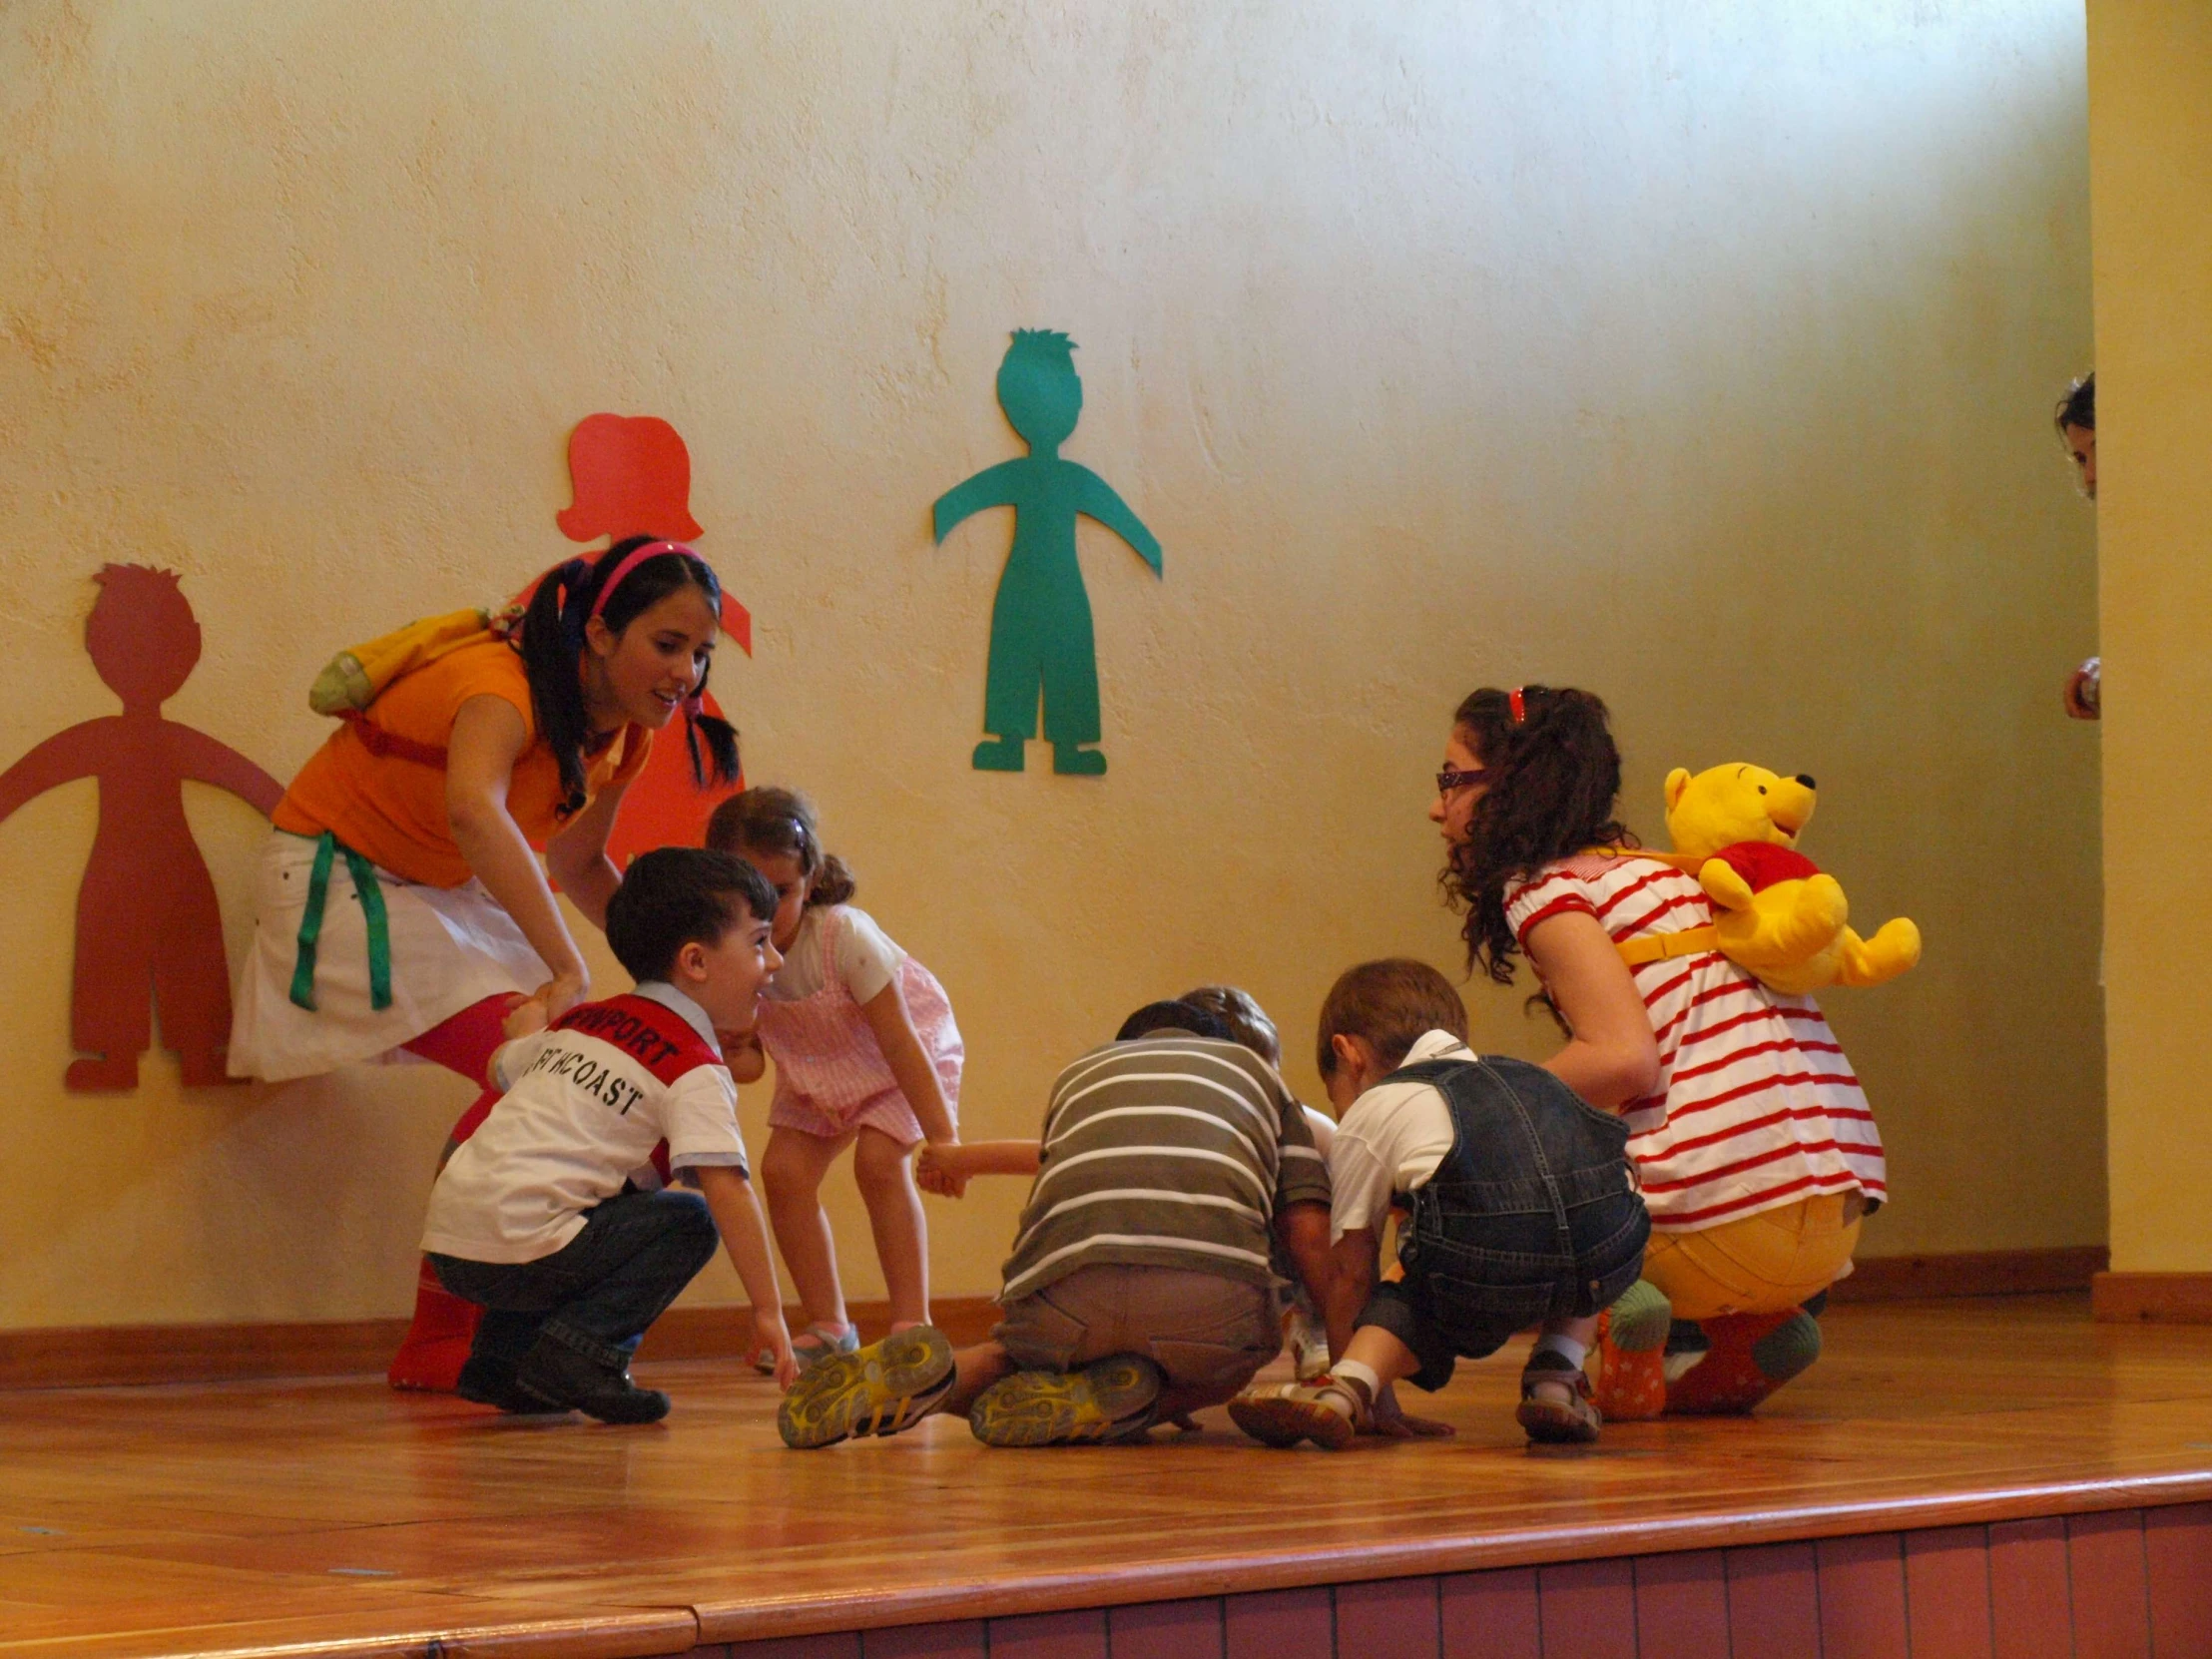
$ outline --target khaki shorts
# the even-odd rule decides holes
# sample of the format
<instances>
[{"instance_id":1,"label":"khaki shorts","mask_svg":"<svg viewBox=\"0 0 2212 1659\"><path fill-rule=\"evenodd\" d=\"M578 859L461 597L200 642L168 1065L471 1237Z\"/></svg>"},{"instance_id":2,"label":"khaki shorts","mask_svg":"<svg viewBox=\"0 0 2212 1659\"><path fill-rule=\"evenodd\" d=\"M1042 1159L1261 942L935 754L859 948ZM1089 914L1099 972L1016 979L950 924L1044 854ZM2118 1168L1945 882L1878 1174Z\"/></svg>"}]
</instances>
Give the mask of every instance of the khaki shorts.
<instances>
[{"instance_id":1,"label":"khaki shorts","mask_svg":"<svg viewBox=\"0 0 2212 1659\"><path fill-rule=\"evenodd\" d=\"M1169 1387L1204 1397L1186 1403L1186 1408L1233 1398L1281 1349L1281 1311L1274 1290L1214 1274L1151 1266L1100 1264L1082 1269L1008 1305L994 1335L1020 1369L1067 1372L1119 1353L1140 1355L1160 1367Z\"/></svg>"}]
</instances>

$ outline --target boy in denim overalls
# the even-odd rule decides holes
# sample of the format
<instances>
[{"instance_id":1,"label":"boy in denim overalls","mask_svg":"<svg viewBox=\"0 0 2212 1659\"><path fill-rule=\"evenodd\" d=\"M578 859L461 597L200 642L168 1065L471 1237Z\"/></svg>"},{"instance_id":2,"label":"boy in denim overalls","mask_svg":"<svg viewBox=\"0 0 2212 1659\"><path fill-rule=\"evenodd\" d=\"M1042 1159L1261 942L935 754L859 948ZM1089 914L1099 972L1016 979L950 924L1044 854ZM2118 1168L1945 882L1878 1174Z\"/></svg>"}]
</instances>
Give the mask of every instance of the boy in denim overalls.
<instances>
[{"instance_id":1,"label":"boy in denim overalls","mask_svg":"<svg viewBox=\"0 0 2212 1659\"><path fill-rule=\"evenodd\" d=\"M1447 979L1423 962L1388 960L1362 964L1341 976L1322 1009L1318 1058L1341 1122L1331 1148L1335 1282L1327 1313L1335 1366L1315 1382L1253 1390L1231 1402L1232 1416L1252 1436L1282 1446L1307 1438L1334 1450L1373 1422L1378 1399L1399 1378L1431 1392L1448 1382L1457 1357L1485 1358L1518 1332L1538 1325L1540 1335L1523 1375L1517 1419L1533 1441L1594 1442L1602 1424L1581 1366L1600 1313L1637 1281L1649 1226L1618 1118L1590 1107L1547 1070L1515 1060L1474 1055L1467 1047L1464 1008ZM1399 1279L1378 1283L1380 1229L1393 1201L1407 1213L1399 1229Z\"/></svg>"}]
</instances>

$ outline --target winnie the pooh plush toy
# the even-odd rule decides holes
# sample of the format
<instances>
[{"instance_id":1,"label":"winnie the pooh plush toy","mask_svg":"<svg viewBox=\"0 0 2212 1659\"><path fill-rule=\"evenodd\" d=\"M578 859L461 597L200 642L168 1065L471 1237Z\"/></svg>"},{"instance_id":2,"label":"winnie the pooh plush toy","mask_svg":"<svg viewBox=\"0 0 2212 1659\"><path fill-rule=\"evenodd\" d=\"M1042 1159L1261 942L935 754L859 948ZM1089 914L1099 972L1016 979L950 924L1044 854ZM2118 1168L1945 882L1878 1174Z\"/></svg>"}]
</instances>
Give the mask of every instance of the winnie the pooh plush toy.
<instances>
[{"instance_id":1,"label":"winnie the pooh plush toy","mask_svg":"<svg viewBox=\"0 0 2212 1659\"><path fill-rule=\"evenodd\" d=\"M1744 764L1729 764L1694 775L1677 767L1665 783L1666 820L1677 863L1697 878L1714 905L1718 949L1777 992L1805 995L1830 985L1871 986L1891 980L1917 965L1923 948L1918 926L1907 918L1890 919L1869 939L1848 926L1849 904L1841 885L1795 848L1818 801L1814 781Z\"/></svg>"}]
</instances>

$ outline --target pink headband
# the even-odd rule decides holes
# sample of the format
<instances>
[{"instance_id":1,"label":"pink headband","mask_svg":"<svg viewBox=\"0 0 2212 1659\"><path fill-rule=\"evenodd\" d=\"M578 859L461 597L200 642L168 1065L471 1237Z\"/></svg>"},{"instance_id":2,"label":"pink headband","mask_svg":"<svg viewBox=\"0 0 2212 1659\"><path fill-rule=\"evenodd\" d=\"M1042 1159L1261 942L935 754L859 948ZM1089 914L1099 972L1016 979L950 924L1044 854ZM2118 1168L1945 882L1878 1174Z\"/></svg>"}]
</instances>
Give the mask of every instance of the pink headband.
<instances>
[{"instance_id":1,"label":"pink headband","mask_svg":"<svg viewBox=\"0 0 2212 1659\"><path fill-rule=\"evenodd\" d=\"M695 551L685 544L670 540L660 540L644 544L625 556L601 585L590 613L590 619L598 619L616 589L639 564L656 557L671 553L697 558Z\"/></svg>"}]
</instances>

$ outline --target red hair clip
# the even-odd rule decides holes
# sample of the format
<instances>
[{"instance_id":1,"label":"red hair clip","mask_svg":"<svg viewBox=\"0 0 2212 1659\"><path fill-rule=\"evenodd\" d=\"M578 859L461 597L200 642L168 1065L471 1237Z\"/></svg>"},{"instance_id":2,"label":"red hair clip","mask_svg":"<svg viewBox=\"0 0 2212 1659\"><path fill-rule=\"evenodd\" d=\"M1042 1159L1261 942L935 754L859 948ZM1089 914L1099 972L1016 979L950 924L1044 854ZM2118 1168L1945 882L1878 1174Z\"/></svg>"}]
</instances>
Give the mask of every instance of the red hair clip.
<instances>
[{"instance_id":1,"label":"red hair clip","mask_svg":"<svg viewBox=\"0 0 2212 1659\"><path fill-rule=\"evenodd\" d=\"M1509 692L1508 696L1511 719L1514 726L1525 723L1525 710L1523 688L1515 688Z\"/></svg>"}]
</instances>

